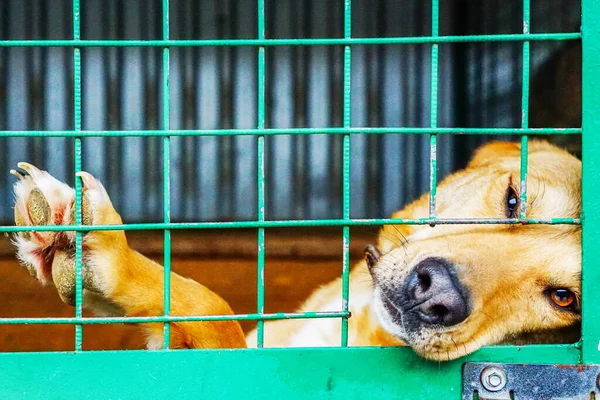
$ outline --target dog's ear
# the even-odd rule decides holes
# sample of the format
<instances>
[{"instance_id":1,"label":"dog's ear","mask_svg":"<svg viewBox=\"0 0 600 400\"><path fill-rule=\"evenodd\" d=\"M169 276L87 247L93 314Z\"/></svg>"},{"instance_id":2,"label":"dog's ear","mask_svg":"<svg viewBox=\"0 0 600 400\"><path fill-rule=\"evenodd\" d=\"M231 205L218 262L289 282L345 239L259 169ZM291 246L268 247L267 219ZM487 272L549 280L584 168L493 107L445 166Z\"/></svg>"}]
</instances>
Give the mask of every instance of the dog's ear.
<instances>
[{"instance_id":1,"label":"dog's ear","mask_svg":"<svg viewBox=\"0 0 600 400\"><path fill-rule=\"evenodd\" d=\"M494 141L480 147L476 150L467 168L478 168L495 163L497 163L499 158L510 157L520 157L520 144L513 142Z\"/></svg>"},{"instance_id":2,"label":"dog's ear","mask_svg":"<svg viewBox=\"0 0 600 400\"><path fill-rule=\"evenodd\" d=\"M379 260L381 256L381 253L379 249L373 245L369 245L364 249L364 254L365 260L369 269L373 268L375 265Z\"/></svg>"},{"instance_id":3,"label":"dog's ear","mask_svg":"<svg viewBox=\"0 0 600 400\"><path fill-rule=\"evenodd\" d=\"M499 164L501 159L512 158L520 159L521 146L519 142L493 141L478 148L475 152L467 168L477 168ZM568 153L545 140L529 139L528 154L541 153L547 153L550 159L556 158L556 151Z\"/></svg>"}]
</instances>

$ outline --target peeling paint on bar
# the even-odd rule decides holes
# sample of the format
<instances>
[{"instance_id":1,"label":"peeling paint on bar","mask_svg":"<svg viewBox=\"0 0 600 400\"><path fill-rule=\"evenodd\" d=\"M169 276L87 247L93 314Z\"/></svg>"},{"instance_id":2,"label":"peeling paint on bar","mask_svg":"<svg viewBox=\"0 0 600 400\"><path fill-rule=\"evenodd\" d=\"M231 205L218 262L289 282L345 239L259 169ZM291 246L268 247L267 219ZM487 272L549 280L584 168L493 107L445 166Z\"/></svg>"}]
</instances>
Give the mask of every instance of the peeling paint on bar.
<instances>
[{"instance_id":1,"label":"peeling paint on bar","mask_svg":"<svg viewBox=\"0 0 600 400\"><path fill-rule=\"evenodd\" d=\"M81 131L82 124L81 109L82 104L81 91L81 49L77 47L73 49L73 102L74 132ZM76 318L82 317L83 307L82 248L82 232L77 232L75 236L75 314ZM75 190L75 223L79 226L82 222L82 190L81 179L77 177L77 173L82 170L82 140L80 136L76 136L74 146L75 158L74 156ZM80 41L80 4L79 0L73 0L72 4L73 12L73 37L75 41ZM80 323L75 326L75 350L80 352L83 348L83 328Z\"/></svg>"},{"instance_id":2,"label":"peeling paint on bar","mask_svg":"<svg viewBox=\"0 0 600 400\"><path fill-rule=\"evenodd\" d=\"M600 363L600 348L597 344L600 340L600 322L598 288L598 283L600 279L600 270L599 266L600 250L598 243L600 228L600 164L597 159L600 151L600 142L597 135L600 130L600 81L598 71L600 64L600 3L596 0L582 0L582 30L584 37L582 41L582 126L584 130L582 137L582 201L584 220L582 239L582 324L581 341L582 345L580 363Z\"/></svg>"},{"instance_id":3,"label":"peeling paint on bar","mask_svg":"<svg viewBox=\"0 0 600 400\"><path fill-rule=\"evenodd\" d=\"M196 316L166 316L144 317L83 317L79 318L75 317L39 318L0 318L0 325L55 324L81 324L85 325L104 324L127 323L148 323L181 322L208 321L230 321L235 320L239 321L246 320L268 320L301 319L330 318L350 317L350 313L332 311L330 312L279 313L259 314L210 315Z\"/></svg>"},{"instance_id":4,"label":"peeling paint on bar","mask_svg":"<svg viewBox=\"0 0 600 400\"><path fill-rule=\"evenodd\" d=\"M444 218L424 218L420 219L348 219L293 220L255 221L221 222L197 222L175 223L150 223L83 226L64 225L42 226L0 226L0 232L8 233L25 232L43 232L54 231L58 232L69 231L81 232L94 231L119 230L129 231L169 229L173 230L194 229L233 229L302 227L337 226L362 226L385 225L418 225L471 224L518 224L581 225L581 218L573 218L523 219L517 218L456 218L452 219Z\"/></svg>"},{"instance_id":5,"label":"peeling paint on bar","mask_svg":"<svg viewBox=\"0 0 600 400\"><path fill-rule=\"evenodd\" d=\"M348 132L346 131L343 138L342 149L343 156L342 165L343 169L342 178L343 197L342 202L342 217L344 221L350 221L350 204L351 200L350 179L351 138ZM351 71L352 65L351 60L351 46L344 46L343 105L343 128L348 130L351 126ZM350 258L349 254L350 248L350 230L348 225L344 225L342 234L343 240L342 287L342 311L348 315L349 291ZM351 0L344 0L344 39L351 39L352 6ZM341 346L345 348L348 344L348 317L342 317L341 324Z\"/></svg>"},{"instance_id":6,"label":"peeling paint on bar","mask_svg":"<svg viewBox=\"0 0 600 400\"><path fill-rule=\"evenodd\" d=\"M265 47L258 47L257 58L257 122L257 129L259 133L257 140L257 191L258 221L265 221L265 139L264 135L266 107L265 102ZM257 234L258 247L257 262L257 313L260 314L264 313L264 303L265 283L264 279L265 259L265 235L264 228L259 228ZM265 40L265 0L257 0L258 23L257 40ZM257 323L257 347L262 349L264 340L264 321L260 319Z\"/></svg>"},{"instance_id":7,"label":"peeling paint on bar","mask_svg":"<svg viewBox=\"0 0 600 400\"><path fill-rule=\"evenodd\" d=\"M433 129L437 128L438 122L438 80L439 58L439 45L435 42L431 47L430 105L430 128ZM436 215L437 170L437 137L433 132L430 136L430 164L429 201L429 218L434 219ZM431 0L431 37L437 37L439 33L439 0ZM434 226L434 224L429 225Z\"/></svg>"},{"instance_id":8,"label":"peeling paint on bar","mask_svg":"<svg viewBox=\"0 0 600 400\"><path fill-rule=\"evenodd\" d=\"M520 41L530 40L534 41L575 40L581 39L581 32L568 32L566 33L510 34L441 36L434 37L430 36L391 37L369 38L332 38L278 39L262 39L198 40L83 40L79 41L67 40L10 40L0 41L0 47L123 47L175 47L216 46L306 46L339 45L390 44L420 44L443 43L485 42Z\"/></svg>"},{"instance_id":9,"label":"peeling paint on bar","mask_svg":"<svg viewBox=\"0 0 600 400\"><path fill-rule=\"evenodd\" d=\"M168 133L170 126L170 59L169 48L163 48L162 83L163 87L162 94L163 98L162 105L163 143L163 220L165 224L169 224L171 220L170 213L170 209L171 205L170 200L171 191L170 182L170 136L163 136ZM171 275L171 230L165 229L163 233L164 237L163 261L164 267L163 306L164 306L163 314L166 318L170 313L170 301L171 293L170 289L171 285L170 281ZM162 35L164 40L169 40L169 0L162 0ZM163 327L163 349L169 349L170 345L170 325L168 321Z\"/></svg>"},{"instance_id":10,"label":"peeling paint on bar","mask_svg":"<svg viewBox=\"0 0 600 400\"><path fill-rule=\"evenodd\" d=\"M517 128L434 128L400 127L382 127L378 128L362 127L345 127L343 128L286 128L252 129L179 130L168 130L168 136L245 136L278 135L323 135L338 134L342 135L351 134L424 134L497 135L578 135L582 133L582 128L529 128L525 129ZM164 138L165 130L116 130L112 131L98 130L89 130L75 131L71 130L25 131L14 130L16 131L0 131L0 137L154 137L159 136Z\"/></svg>"}]
</instances>

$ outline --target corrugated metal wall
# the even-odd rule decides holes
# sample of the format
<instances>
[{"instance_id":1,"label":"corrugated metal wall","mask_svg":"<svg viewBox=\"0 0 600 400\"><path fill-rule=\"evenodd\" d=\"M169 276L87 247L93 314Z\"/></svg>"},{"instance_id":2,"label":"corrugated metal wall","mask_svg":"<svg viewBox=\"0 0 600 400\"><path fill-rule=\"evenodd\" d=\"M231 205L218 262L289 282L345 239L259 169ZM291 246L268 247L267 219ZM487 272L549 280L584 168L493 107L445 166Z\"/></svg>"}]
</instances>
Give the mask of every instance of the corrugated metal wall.
<instances>
[{"instance_id":1,"label":"corrugated metal wall","mask_svg":"<svg viewBox=\"0 0 600 400\"><path fill-rule=\"evenodd\" d=\"M252 137L172 138L172 216L174 221L256 219L256 139ZM240 47L214 48L172 48L171 53L171 129L255 128L256 124L256 49ZM521 45L517 43L441 44L439 75L439 126L516 127L520 125ZM161 61L159 48L86 48L82 50L83 129L158 129L161 104ZM352 126L429 126L430 46L424 45L353 46L352 65ZM341 136L267 137L267 219L341 217ZM342 126L342 48L338 46L267 48L267 126L280 128ZM72 129L72 50L57 48L0 48L0 129ZM428 137L409 135L356 136L352 136L352 217L383 217L428 189ZM85 138L83 167L104 180L113 200L127 222L160 220L162 213L161 138ZM171 0L171 38L176 39L221 38L253 38L256 33L256 9L254 0ZM161 37L160 0L82 0L82 39L152 39ZM343 0L269 0L267 6L267 38L314 37L340 37L343 33ZM0 219L9 224L12 214L11 178L7 170L23 159L37 164L72 183L73 140L61 138L1 138L0 147ZM421 0L354 0L352 21L354 37L428 35L430 31L430 8ZM0 39L71 38L70 0L0 0ZM521 1L488 0L484 1L442 0L440 35L521 32ZM580 14L577 0L532 1L532 31L578 31ZM439 174L443 176L464 163L470 149L488 138L441 136L438 145ZM547 42L532 44L532 72L560 44Z\"/></svg>"}]
</instances>

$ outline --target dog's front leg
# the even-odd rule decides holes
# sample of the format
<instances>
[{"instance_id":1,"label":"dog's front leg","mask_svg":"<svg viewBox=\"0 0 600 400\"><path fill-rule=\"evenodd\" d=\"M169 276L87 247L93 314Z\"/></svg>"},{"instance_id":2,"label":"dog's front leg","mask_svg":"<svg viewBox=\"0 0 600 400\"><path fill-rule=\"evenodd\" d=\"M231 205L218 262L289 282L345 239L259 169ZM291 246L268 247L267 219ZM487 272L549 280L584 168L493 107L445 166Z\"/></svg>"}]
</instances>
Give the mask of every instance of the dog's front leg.
<instances>
[{"instance_id":1,"label":"dog's front leg","mask_svg":"<svg viewBox=\"0 0 600 400\"><path fill-rule=\"evenodd\" d=\"M119 315L141 317L164 315L164 301L163 292L164 268L128 247L125 231L91 231L83 235L83 263L82 267L84 307L89 308L101 315ZM53 282L64 302L73 306L75 297L75 232L24 232L17 235L14 240L19 258L32 274L44 283ZM16 225L51 225L72 224L74 220L74 193L73 189L30 164L20 163L20 167L27 171L27 176L11 171L20 178L15 187L16 200L15 217ZM170 344L172 348L224 348L245 347L246 343L238 321L171 322ZM193 315L229 315L233 312L225 301L207 288L196 282L171 272L171 308L169 314L174 316ZM82 200L82 218L85 225L107 225L122 224L121 218L114 208L103 185L87 172L79 173L83 183ZM144 323L143 328L147 331L147 348L160 348L163 344L163 323Z\"/></svg>"}]
</instances>

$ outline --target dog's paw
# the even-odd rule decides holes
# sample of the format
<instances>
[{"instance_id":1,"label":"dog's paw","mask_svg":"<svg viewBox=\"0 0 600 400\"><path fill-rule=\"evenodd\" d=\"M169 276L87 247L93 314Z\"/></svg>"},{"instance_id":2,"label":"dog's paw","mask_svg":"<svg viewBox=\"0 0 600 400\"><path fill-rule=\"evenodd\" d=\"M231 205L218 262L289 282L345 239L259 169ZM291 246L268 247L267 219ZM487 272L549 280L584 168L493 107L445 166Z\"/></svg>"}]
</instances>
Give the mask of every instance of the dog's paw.
<instances>
[{"instance_id":1,"label":"dog's paw","mask_svg":"<svg viewBox=\"0 0 600 400\"><path fill-rule=\"evenodd\" d=\"M27 173L10 170L20 180L14 185L15 201L15 223L19 226L71 225L75 223L75 190L49 174L28 163L18 163L19 167ZM50 232L33 231L17 233L12 240L17 249L17 257L30 273L43 283L53 282L63 302L70 305L75 304L75 252L75 243L76 233L72 231ZM125 242L123 231L92 231L83 235L82 252L82 270L83 286L85 290L101 293L107 269L111 263L98 262L102 257L110 254ZM77 174L82 179L82 224L87 225L116 224L122 223L120 217L114 209L106 191L100 182L87 172L81 172Z\"/></svg>"},{"instance_id":2,"label":"dog's paw","mask_svg":"<svg viewBox=\"0 0 600 400\"><path fill-rule=\"evenodd\" d=\"M14 186L15 203L14 212L16 226L34 226L65 225L74 224L74 215L73 211L75 194L73 189L49 174L28 163L22 162L17 165L26 172L26 175L12 169L11 173L20 179ZM47 232L33 231L31 232L21 232L15 235L13 241L17 249L17 257L27 268L31 275L36 277L44 284L51 281L52 262L57 249L71 246L74 239L74 232Z\"/></svg>"},{"instance_id":3,"label":"dog's paw","mask_svg":"<svg viewBox=\"0 0 600 400\"><path fill-rule=\"evenodd\" d=\"M114 256L126 245L124 231L91 231L84 234L82 246L82 269L83 289L102 295L106 294L108 285L114 280L113 274L119 263L119 258ZM104 186L90 174L82 171L76 174L82 181L82 221L84 225L108 225L121 224L122 220L114 208ZM74 305L76 285L75 277L76 259L74 246L69 248L57 250L52 265L52 278L61 298L66 304Z\"/></svg>"}]
</instances>

